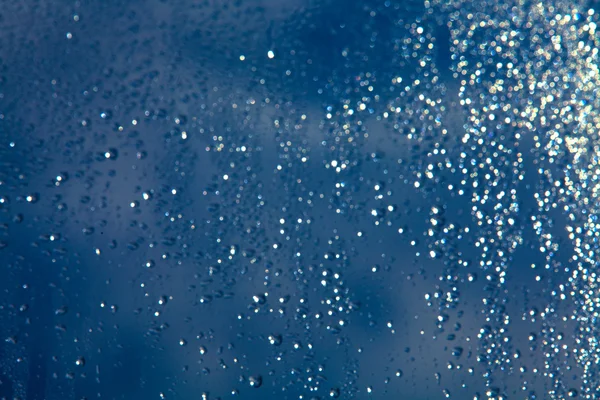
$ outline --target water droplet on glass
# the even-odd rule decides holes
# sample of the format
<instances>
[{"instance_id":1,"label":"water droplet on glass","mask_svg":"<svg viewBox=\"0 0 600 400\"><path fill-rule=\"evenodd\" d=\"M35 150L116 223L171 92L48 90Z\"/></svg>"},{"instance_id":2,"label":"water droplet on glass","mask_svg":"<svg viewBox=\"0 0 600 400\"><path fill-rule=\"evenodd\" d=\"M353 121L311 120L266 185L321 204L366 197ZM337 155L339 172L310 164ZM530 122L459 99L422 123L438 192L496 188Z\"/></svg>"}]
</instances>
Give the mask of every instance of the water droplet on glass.
<instances>
[{"instance_id":1,"label":"water droplet on glass","mask_svg":"<svg viewBox=\"0 0 600 400\"><path fill-rule=\"evenodd\" d=\"M259 388L262 384L262 377L259 375L255 376L253 376L249 377L248 381L250 386L255 388Z\"/></svg>"}]
</instances>

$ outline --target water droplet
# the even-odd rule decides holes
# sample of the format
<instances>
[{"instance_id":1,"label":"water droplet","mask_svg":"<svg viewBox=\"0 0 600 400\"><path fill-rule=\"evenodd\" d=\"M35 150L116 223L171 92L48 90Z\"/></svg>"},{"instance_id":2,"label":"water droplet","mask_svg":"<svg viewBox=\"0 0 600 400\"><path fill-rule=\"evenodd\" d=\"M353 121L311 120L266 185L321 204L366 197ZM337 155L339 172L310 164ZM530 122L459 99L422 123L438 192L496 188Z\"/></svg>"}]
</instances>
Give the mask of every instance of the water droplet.
<instances>
[{"instance_id":1,"label":"water droplet","mask_svg":"<svg viewBox=\"0 0 600 400\"><path fill-rule=\"evenodd\" d=\"M255 376L253 376L249 377L249 384L251 387L258 388L261 386L262 386L262 377L259 375Z\"/></svg>"},{"instance_id":2,"label":"water droplet","mask_svg":"<svg viewBox=\"0 0 600 400\"><path fill-rule=\"evenodd\" d=\"M281 345L282 341L282 339L281 335L277 335L276 334L272 335L269 335L268 339L270 344L277 346Z\"/></svg>"},{"instance_id":3,"label":"water droplet","mask_svg":"<svg viewBox=\"0 0 600 400\"><path fill-rule=\"evenodd\" d=\"M68 308L66 306L62 306L55 310L55 315L63 315L67 313L68 312Z\"/></svg>"}]
</instances>

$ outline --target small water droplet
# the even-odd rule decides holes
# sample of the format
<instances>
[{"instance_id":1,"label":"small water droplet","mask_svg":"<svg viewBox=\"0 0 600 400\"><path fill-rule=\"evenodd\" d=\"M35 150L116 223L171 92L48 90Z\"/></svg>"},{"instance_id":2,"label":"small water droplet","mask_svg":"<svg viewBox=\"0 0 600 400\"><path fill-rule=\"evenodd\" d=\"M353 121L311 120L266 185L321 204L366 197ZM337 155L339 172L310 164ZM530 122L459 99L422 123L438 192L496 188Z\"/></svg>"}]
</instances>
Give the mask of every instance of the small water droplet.
<instances>
[{"instance_id":1,"label":"small water droplet","mask_svg":"<svg viewBox=\"0 0 600 400\"><path fill-rule=\"evenodd\" d=\"M281 345L282 341L282 339L281 335L277 335L273 334L275 335L269 335L268 339L270 344L277 346Z\"/></svg>"},{"instance_id":2,"label":"small water droplet","mask_svg":"<svg viewBox=\"0 0 600 400\"><path fill-rule=\"evenodd\" d=\"M256 376L251 376L249 379L249 384L251 387L258 388L262 385L262 377L258 375Z\"/></svg>"}]
</instances>

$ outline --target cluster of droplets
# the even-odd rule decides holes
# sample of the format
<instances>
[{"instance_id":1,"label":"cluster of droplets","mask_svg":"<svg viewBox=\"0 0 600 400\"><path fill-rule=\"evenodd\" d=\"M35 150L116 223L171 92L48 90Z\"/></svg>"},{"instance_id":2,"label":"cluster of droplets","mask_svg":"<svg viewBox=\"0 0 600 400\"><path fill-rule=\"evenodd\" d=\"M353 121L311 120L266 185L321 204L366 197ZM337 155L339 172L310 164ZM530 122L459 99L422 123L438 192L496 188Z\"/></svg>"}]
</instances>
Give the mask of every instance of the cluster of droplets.
<instances>
[{"instance_id":1,"label":"cluster of droplets","mask_svg":"<svg viewBox=\"0 0 600 400\"><path fill-rule=\"evenodd\" d=\"M576 305L573 315L578 325L574 343L553 343L548 353L556 356L561 354L574 356L583 372L581 377L582 393L586 398L595 398L600 386L595 366L600 358L594 325L598 292L595 272L597 261L597 231L595 221L596 188L597 151L596 147L598 120L595 110L597 99L594 93L598 80L598 41L596 31L597 16L594 10L574 5L565 9L548 10L541 7L537 11L551 20L549 24L552 30L552 46L547 45L543 54L553 61L553 67L545 69L535 86L545 92L536 94L540 110L539 123L544 129L536 140L537 153L544 164L540 170L541 179L545 183L537 198L540 216L535 223L540 234L541 248L551 254L559 248L551 233L551 225L542 217L554 209L560 209L565 215L564 227L572 244L572 250L567 264L563 266L561 272L570 274L568 281L560 284L553 293L557 303L572 296ZM552 173L551 164L561 166L556 177ZM557 269L548 256L546 268Z\"/></svg>"},{"instance_id":2,"label":"cluster of droplets","mask_svg":"<svg viewBox=\"0 0 600 400\"><path fill-rule=\"evenodd\" d=\"M533 4L526 14L518 7L494 7L493 13L471 13L471 8L463 7L464 21L473 20L461 30L466 33L466 38L461 40L459 31L455 32L455 43L461 51L481 54L485 58L472 69L472 57L458 62L457 71L468 77L471 85L487 85L485 92L476 91L477 96L464 97L461 103L468 104L472 115L468 120L478 128L485 128L482 120L501 120L516 131L514 146L504 142L504 154L514 152L524 140L534 160L525 161L530 171L537 171L539 179L533 199L537 212L523 228L533 229L539 240L538 250L546 261L543 269L556 274L573 271L569 282L554 282L556 290L551 291L554 299L540 314L544 322L546 375L554 381L549 394L557 398L577 396L577 390L565 381L571 368L568 361L569 356L575 356L583 370L582 392L592 399L597 390L597 380L594 368L597 358L592 319L595 281L594 238L593 181L595 166L594 148L595 126L593 109L597 51L594 10L572 3L558 2L551 5ZM572 350L554 328L572 317L557 313L558 304L569 296L575 297L577 303L589 305L575 309L575 316L581 327ZM574 245L574 254L564 266L558 259L559 242L556 236L554 210L566 213L566 228ZM488 138L471 130L462 138L465 143L478 137L478 150L506 131L491 129ZM514 176L521 180L525 156L517 153ZM518 220L518 214L508 214L508 227ZM490 102L482 107L472 107L482 100ZM507 12L507 18L502 21L502 9ZM463 79L462 94L468 94ZM514 182L511 194L520 187ZM486 154L482 151L477 156L480 161ZM486 15L500 15L500 21ZM486 29L490 32L482 45ZM529 193L521 193L521 201ZM518 231L515 243L520 243ZM500 209L510 210L511 205Z\"/></svg>"}]
</instances>

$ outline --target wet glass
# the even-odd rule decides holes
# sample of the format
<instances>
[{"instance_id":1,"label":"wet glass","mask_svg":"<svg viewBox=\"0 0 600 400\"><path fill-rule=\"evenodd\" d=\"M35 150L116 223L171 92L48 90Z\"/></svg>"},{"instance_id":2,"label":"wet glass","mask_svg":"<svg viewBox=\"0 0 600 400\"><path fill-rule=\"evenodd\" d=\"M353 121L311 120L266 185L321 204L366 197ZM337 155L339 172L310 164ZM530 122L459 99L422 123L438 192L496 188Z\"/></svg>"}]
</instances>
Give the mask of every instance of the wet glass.
<instances>
[{"instance_id":1,"label":"wet glass","mask_svg":"<svg viewBox=\"0 0 600 400\"><path fill-rule=\"evenodd\" d=\"M600 120L597 15L590 1L452 0L163 0L101 1L28 0L2 3L0 16L0 399L414 399L597 399L600 387L597 319L600 305L598 194L600 190Z\"/></svg>"}]
</instances>

